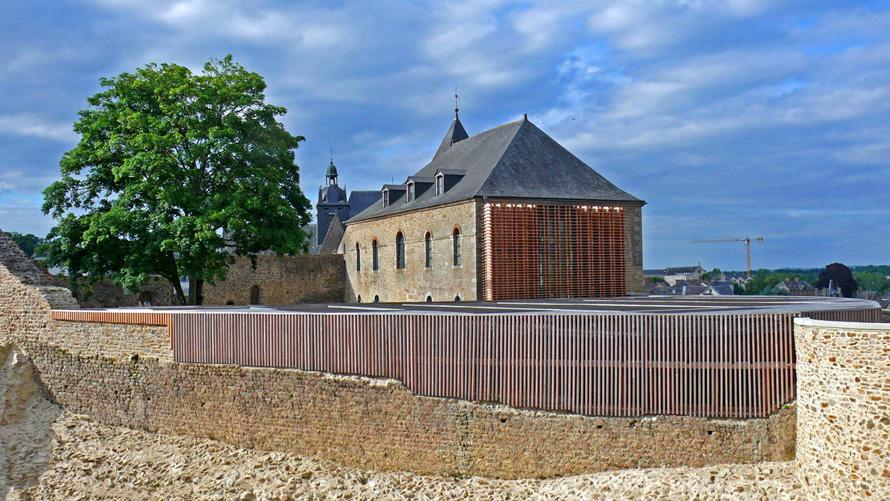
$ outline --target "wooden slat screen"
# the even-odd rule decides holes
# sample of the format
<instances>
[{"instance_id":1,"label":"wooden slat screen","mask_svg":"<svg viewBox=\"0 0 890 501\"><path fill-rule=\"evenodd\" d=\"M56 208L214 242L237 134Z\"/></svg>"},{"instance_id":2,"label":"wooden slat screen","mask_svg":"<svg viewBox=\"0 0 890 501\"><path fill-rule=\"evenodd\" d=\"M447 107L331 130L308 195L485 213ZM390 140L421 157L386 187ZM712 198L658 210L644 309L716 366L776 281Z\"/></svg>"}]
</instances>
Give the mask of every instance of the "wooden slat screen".
<instances>
[{"instance_id":1,"label":"wooden slat screen","mask_svg":"<svg viewBox=\"0 0 890 501\"><path fill-rule=\"evenodd\" d=\"M795 366L792 319L796 316L855 321L880 321L880 309L821 311L817 313L717 314L533 314L508 315L412 314L344 314L178 313L172 318L174 360L181 362L287 368L397 379L416 394L500 403L515 407L568 412L596 416L676 415L733 418L765 417L795 398Z\"/></svg>"},{"instance_id":2,"label":"wooden slat screen","mask_svg":"<svg viewBox=\"0 0 890 501\"><path fill-rule=\"evenodd\" d=\"M625 295L627 291L626 281L624 209L619 207L584 205L551 205L505 202L492 202L483 205L482 228L482 295L485 300L597 297L616 297Z\"/></svg>"}]
</instances>

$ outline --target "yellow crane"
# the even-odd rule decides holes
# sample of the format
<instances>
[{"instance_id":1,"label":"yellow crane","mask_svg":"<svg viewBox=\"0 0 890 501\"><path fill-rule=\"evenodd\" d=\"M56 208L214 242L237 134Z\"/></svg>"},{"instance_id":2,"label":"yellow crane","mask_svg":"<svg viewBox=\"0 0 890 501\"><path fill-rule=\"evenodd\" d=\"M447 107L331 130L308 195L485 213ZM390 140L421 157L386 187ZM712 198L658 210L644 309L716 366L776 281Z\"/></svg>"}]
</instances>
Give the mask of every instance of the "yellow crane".
<instances>
[{"instance_id":1,"label":"yellow crane","mask_svg":"<svg viewBox=\"0 0 890 501\"><path fill-rule=\"evenodd\" d=\"M747 236L743 238L727 239L701 240L694 241L693 243L711 243L734 242L744 242L746 250L747 278L748 276L749 280L752 276L751 265L751 245L752 241L761 242L765 241L763 237L751 237Z\"/></svg>"}]
</instances>

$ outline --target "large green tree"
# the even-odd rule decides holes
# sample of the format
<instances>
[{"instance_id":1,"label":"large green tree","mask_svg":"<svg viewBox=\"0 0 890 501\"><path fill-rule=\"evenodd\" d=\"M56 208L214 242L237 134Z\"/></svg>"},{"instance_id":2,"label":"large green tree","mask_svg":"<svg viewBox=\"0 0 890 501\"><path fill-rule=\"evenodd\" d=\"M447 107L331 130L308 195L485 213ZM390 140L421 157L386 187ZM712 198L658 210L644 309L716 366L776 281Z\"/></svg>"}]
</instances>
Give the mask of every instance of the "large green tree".
<instances>
[{"instance_id":1,"label":"large green tree","mask_svg":"<svg viewBox=\"0 0 890 501\"><path fill-rule=\"evenodd\" d=\"M290 134L279 120L287 109L265 103L265 81L258 73L248 72L229 56L206 63L200 75L176 64L151 64L134 72L100 80L103 90L90 98L73 129L81 136L78 145L61 157L61 179L46 187L43 210L58 221L44 248L50 265L66 267L71 277L93 281L107 277L133 290L154 273L169 279L181 301L185 300L179 277L189 277L189 304L200 304L203 282L222 279L234 255L254 256L262 250L291 255L306 250L306 236L301 228L309 221L309 202L299 187L299 170L293 152L304 138Z\"/></svg>"}]
</instances>

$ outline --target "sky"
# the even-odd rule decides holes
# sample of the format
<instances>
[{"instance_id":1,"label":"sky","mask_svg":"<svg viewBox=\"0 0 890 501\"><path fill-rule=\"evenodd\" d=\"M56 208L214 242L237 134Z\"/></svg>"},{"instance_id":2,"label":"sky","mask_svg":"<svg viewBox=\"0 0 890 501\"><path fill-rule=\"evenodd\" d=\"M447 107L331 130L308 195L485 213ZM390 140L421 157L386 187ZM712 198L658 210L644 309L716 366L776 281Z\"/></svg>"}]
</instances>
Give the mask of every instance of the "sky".
<instances>
[{"instance_id":1,"label":"sky","mask_svg":"<svg viewBox=\"0 0 890 501\"><path fill-rule=\"evenodd\" d=\"M307 137L297 152L303 190L314 204L332 149L342 182L349 189L378 189L383 183L400 182L428 162L453 118L454 88L459 89L461 118L470 136L527 114L530 120L615 184L648 203L644 209L644 267L653 268L701 263L706 268L744 269L744 245L737 243L696 244L693 240L764 236L752 249L754 268L819 267L836 260L851 265L890 264L890 2L729 0L725 1L476 1L470 2L155 0L13 0L0 2L0 229L45 235L54 222L40 211L43 189L58 177L60 156L79 140L71 126L88 97L100 90L99 80L155 62L172 62L198 70L206 60L227 55L267 79L267 102L288 108L284 121L291 133Z\"/></svg>"}]
</instances>

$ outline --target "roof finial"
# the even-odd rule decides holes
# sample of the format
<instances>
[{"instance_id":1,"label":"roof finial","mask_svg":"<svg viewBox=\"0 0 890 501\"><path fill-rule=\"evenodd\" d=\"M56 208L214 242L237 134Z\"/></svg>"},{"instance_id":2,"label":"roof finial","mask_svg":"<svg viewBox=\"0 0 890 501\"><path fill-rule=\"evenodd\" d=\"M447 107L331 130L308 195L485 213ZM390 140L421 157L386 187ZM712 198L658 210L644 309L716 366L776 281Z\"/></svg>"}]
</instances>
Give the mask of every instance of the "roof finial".
<instances>
[{"instance_id":1,"label":"roof finial","mask_svg":"<svg viewBox=\"0 0 890 501\"><path fill-rule=\"evenodd\" d=\"M455 119L458 119L459 106L458 105L459 97L457 88L455 86L455 92L454 96L455 100L455 110L454 108L455 114Z\"/></svg>"},{"instance_id":2,"label":"roof finial","mask_svg":"<svg viewBox=\"0 0 890 501\"><path fill-rule=\"evenodd\" d=\"M330 148L330 163L333 164L333 149L331 145Z\"/></svg>"}]
</instances>

